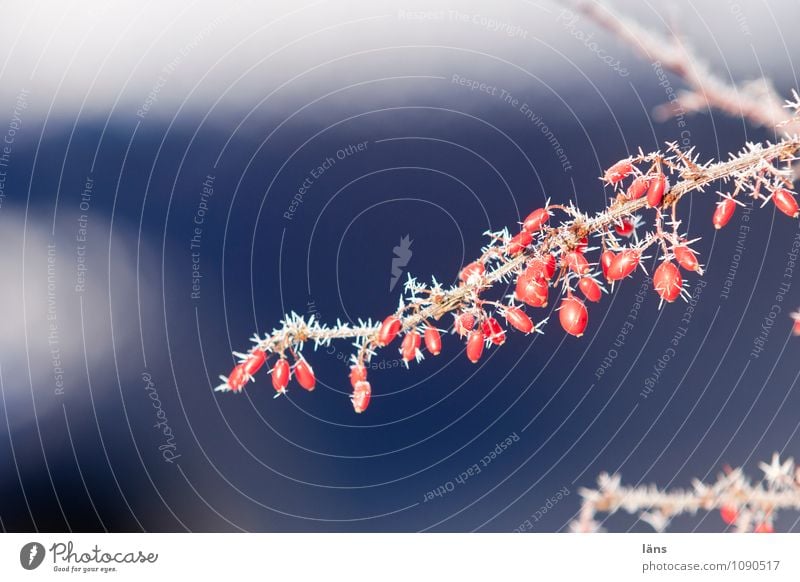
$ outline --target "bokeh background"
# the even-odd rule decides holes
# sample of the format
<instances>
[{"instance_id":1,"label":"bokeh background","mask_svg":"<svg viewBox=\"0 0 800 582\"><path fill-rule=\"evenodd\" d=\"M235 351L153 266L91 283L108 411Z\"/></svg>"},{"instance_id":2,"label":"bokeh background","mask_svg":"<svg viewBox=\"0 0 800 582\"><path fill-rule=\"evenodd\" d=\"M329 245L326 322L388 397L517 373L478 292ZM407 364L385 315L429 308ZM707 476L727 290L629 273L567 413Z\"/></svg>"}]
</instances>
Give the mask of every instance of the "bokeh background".
<instances>
[{"instance_id":1,"label":"bokeh background","mask_svg":"<svg viewBox=\"0 0 800 582\"><path fill-rule=\"evenodd\" d=\"M650 112L683 85L675 76L665 85L651 62L585 18L570 19L570 3L510 0L502 2L75 2L5 2L0 20L0 134L7 157L0 169L0 528L10 531L513 531L529 520L533 531L565 531L580 505L579 491L604 471L621 473L624 481L679 488L715 476L729 463L757 476L757 464L777 451L790 456L798 452L800 344L792 339L790 314L800 303L800 274L786 271L798 224L766 207L716 233L710 225L714 193L697 194L680 206L686 228L697 235L707 276L689 278L696 301L662 307L641 271L590 311L589 329L581 340L564 335L549 308L536 316L552 318L543 336L511 338L472 366L454 336L447 337L443 354L404 371L394 348L380 352L370 373L375 396L367 413L355 415L348 400L347 343L307 354L321 382L314 393L293 389L277 400L265 375L239 396L212 392L253 333L270 331L285 312L316 313L326 321L381 317L395 308L402 285L391 283L395 248L408 236L406 274L448 282L484 242L481 232L513 224L547 199L600 210L609 195L597 178L606 166L634 151L656 149L669 139L694 147L702 159L724 157L747 142L774 139L776 133L714 111L656 123ZM724 79L736 83L765 74L785 96L797 85L799 5L783 1L614 2L616 8L655 30L680 32ZM721 531L718 515L679 518L672 531ZM602 523L610 531L649 531L633 516L615 515ZM797 530L797 515L783 514L775 529ZM513 443L488 462L484 458L509 436ZM468 479L455 479L477 464Z\"/></svg>"}]
</instances>

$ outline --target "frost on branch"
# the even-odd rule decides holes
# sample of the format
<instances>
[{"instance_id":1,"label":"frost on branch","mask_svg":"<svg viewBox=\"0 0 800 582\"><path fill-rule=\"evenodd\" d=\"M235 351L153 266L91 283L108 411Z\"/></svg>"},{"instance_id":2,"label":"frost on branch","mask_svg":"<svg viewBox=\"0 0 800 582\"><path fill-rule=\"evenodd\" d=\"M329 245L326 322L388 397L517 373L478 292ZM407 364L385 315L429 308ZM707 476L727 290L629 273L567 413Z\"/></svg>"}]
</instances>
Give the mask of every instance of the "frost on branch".
<instances>
[{"instance_id":1,"label":"frost on branch","mask_svg":"<svg viewBox=\"0 0 800 582\"><path fill-rule=\"evenodd\" d=\"M800 471L791 458L782 462L776 452L769 463L760 463L759 467L765 476L755 484L739 468L727 470L718 476L716 482L707 484L695 479L691 489L660 490L654 485L628 487L622 485L620 476L603 473L598 479L598 489L580 489L583 502L578 518L571 523L571 530L575 532L602 532L601 524L597 520L599 514L611 514L621 511L637 515L659 532L664 531L674 517L683 514L694 515L700 512L718 511L723 524L735 532L770 533L774 531L774 519L779 510L800 510Z\"/></svg>"},{"instance_id":2,"label":"frost on branch","mask_svg":"<svg viewBox=\"0 0 800 582\"><path fill-rule=\"evenodd\" d=\"M657 122L688 113L707 111L711 108L715 108L735 118L744 118L754 125L767 128L782 127L791 134L800 130L800 124L791 111L786 108L782 99L770 81L765 78L756 79L737 85L730 84L714 73L707 64L692 48L686 39L677 35L673 27L668 37L646 28L605 3L581 0L575 5L577 10L640 53L658 70L669 71L682 79L688 88L676 92L674 101L660 105L653 112ZM795 103L798 96L794 93Z\"/></svg>"},{"instance_id":3,"label":"frost on branch","mask_svg":"<svg viewBox=\"0 0 800 582\"><path fill-rule=\"evenodd\" d=\"M592 215L573 206L549 203L531 212L520 225L485 234L488 240L479 257L461 269L455 284L425 283L409 276L396 310L377 323L370 320L329 325L291 312L268 335L252 337L253 347L246 353L235 353L238 363L215 390L239 393L264 365L268 368L277 397L285 393L293 376L303 389L313 391L316 381L312 367L302 351L307 345L326 346L337 340L349 340L353 347L350 378L354 411L361 413L369 406L372 388L367 376L367 365L379 350L400 340L399 350L406 366L439 354L443 347L442 333L448 332L466 344L466 356L476 364L486 350L502 345L508 338L503 323L524 334L541 332L546 320L528 314L529 308L545 308L551 300L558 302L559 325L569 334L580 338L589 324L588 302L595 303L643 266L644 258L659 261L653 275L654 290L666 304L685 296L682 275L699 276L704 272L692 245L698 240L682 230L677 206L685 195L715 188L716 209L711 220L715 229L724 227L744 198L774 206L789 217L797 218L798 207L792 187L791 166L800 147L800 138L793 136L773 144L749 143L726 161L701 163L693 151L682 152L676 143L669 143L665 151L635 155L612 164L601 179L615 191L607 207ZM516 288L510 296L498 297L495 288L512 282Z\"/></svg>"}]
</instances>

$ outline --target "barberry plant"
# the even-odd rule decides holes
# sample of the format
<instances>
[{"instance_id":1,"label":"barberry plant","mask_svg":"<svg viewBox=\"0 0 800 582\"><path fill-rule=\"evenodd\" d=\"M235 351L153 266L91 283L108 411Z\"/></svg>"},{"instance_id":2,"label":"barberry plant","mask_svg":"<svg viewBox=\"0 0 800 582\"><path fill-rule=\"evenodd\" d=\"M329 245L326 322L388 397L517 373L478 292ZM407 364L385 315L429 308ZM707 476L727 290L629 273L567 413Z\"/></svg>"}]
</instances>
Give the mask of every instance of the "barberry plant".
<instances>
[{"instance_id":1,"label":"barberry plant","mask_svg":"<svg viewBox=\"0 0 800 582\"><path fill-rule=\"evenodd\" d=\"M759 463L764 477L756 482L748 478L741 468L726 468L712 484L695 479L690 489L661 490L653 485L623 486L619 475L601 474L598 480L598 489L579 489L582 500L581 510L569 526L573 532L598 532L603 530L601 516L622 511L636 515L659 532L664 531L676 516L718 511L721 525L734 532L773 533L775 519L779 510L800 510L800 471L792 458L782 461L776 452L769 463Z\"/></svg>"},{"instance_id":2,"label":"barberry plant","mask_svg":"<svg viewBox=\"0 0 800 582\"><path fill-rule=\"evenodd\" d=\"M645 258L659 262L652 276L654 290L664 304L686 296L683 276L702 276L703 270L693 245L697 240L681 229L678 204L689 194L716 187L716 206L710 220L715 229L725 226L746 197L765 205L770 204L792 219L800 214L793 187L793 164L800 149L800 136L788 135L775 143L750 143L727 160L701 162L693 150L682 151L676 143L667 143L664 151L639 153L612 164L600 179L613 190L606 208L592 215L571 204L548 203L530 213L518 227L485 233L488 239L479 257L462 268L454 285L445 286L434 279L426 284L409 275L396 310L379 321L337 322L331 325L290 312L271 333L251 338L254 345L247 353L233 353L239 362L215 390L239 393L266 364L277 396L286 393L292 378L304 389L313 391L316 381L312 367L302 352L312 342L315 348L340 340L351 341L356 349L350 361L351 403L358 414L367 409L372 391L366 368L378 351L397 343L406 367L443 351L442 332L450 332L466 345L466 357L476 364L487 350L504 344L508 336L504 324L524 334L541 333L546 321L528 310L546 307L551 300L558 302L558 320L565 333L580 338L590 324L587 302L594 303L644 266ZM496 289L514 283L514 293L500 298ZM800 101L797 93L787 105L797 117Z\"/></svg>"}]
</instances>

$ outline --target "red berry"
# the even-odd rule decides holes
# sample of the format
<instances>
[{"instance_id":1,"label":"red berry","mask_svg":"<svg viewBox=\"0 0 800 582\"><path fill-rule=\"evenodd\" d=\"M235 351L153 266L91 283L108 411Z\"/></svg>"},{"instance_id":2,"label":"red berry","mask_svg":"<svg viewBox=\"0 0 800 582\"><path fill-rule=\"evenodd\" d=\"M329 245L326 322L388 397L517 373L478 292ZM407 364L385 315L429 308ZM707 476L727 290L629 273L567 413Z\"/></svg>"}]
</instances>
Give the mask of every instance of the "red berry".
<instances>
[{"instance_id":1,"label":"red berry","mask_svg":"<svg viewBox=\"0 0 800 582\"><path fill-rule=\"evenodd\" d=\"M720 229L728 223L732 217L736 206L735 202L729 198L724 198L717 203L717 206L712 218L713 225L716 229Z\"/></svg>"},{"instance_id":2,"label":"red berry","mask_svg":"<svg viewBox=\"0 0 800 582\"><path fill-rule=\"evenodd\" d=\"M754 533L774 533L774 528L770 523L764 522L760 522L754 529Z\"/></svg>"},{"instance_id":3,"label":"red berry","mask_svg":"<svg viewBox=\"0 0 800 582\"><path fill-rule=\"evenodd\" d=\"M556 257L549 253L543 257L538 257L532 260L528 267L524 270L524 276L529 277L537 277L551 280L556 270Z\"/></svg>"},{"instance_id":4,"label":"red berry","mask_svg":"<svg viewBox=\"0 0 800 582\"><path fill-rule=\"evenodd\" d=\"M571 270L580 275L585 275L590 271L590 267L586 258L581 252L576 251L572 251L567 253L564 260L566 264Z\"/></svg>"},{"instance_id":5,"label":"red berry","mask_svg":"<svg viewBox=\"0 0 800 582\"><path fill-rule=\"evenodd\" d=\"M254 376L260 369L266 361L266 353L262 350L257 348L252 351L247 359L244 363L245 370L248 376Z\"/></svg>"},{"instance_id":6,"label":"red berry","mask_svg":"<svg viewBox=\"0 0 800 582\"><path fill-rule=\"evenodd\" d=\"M477 363L481 357L484 347L484 335L482 331L478 330L474 330L470 334L467 342L466 353L469 360L474 363Z\"/></svg>"},{"instance_id":7,"label":"red berry","mask_svg":"<svg viewBox=\"0 0 800 582\"><path fill-rule=\"evenodd\" d=\"M579 241L575 249L576 252L580 253L584 253L587 247L588 243L588 237L584 235Z\"/></svg>"},{"instance_id":8,"label":"red berry","mask_svg":"<svg viewBox=\"0 0 800 582\"><path fill-rule=\"evenodd\" d=\"M640 255L639 251L634 249L626 249L617 254L609 268L607 277L611 281L621 280L630 275L638 266Z\"/></svg>"},{"instance_id":9,"label":"red berry","mask_svg":"<svg viewBox=\"0 0 800 582\"><path fill-rule=\"evenodd\" d=\"M633 167L631 161L627 159L618 162L611 166L605 173L604 179L609 183L614 184L622 180L626 177L633 171Z\"/></svg>"},{"instance_id":10,"label":"red berry","mask_svg":"<svg viewBox=\"0 0 800 582\"><path fill-rule=\"evenodd\" d=\"M535 210L528 215L523 222L523 226L524 230L530 233L534 233L540 230L549 220L549 211L543 207L539 209Z\"/></svg>"},{"instance_id":11,"label":"red berry","mask_svg":"<svg viewBox=\"0 0 800 582\"><path fill-rule=\"evenodd\" d=\"M440 354L442 346L440 333L435 327L428 326L424 333L425 346L430 353L435 356Z\"/></svg>"},{"instance_id":12,"label":"red berry","mask_svg":"<svg viewBox=\"0 0 800 582\"><path fill-rule=\"evenodd\" d=\"M619 223L614 226L615 230L620 236L629 237L633 234L634 230L634 224L629 220L623 218Z\"/></svg>"},{"instance_id":13,"label":"red berry","mask_svg":"<svg viewBox=\"0 0 800 582\"><path fill-rule=\"evenodd\" d=\"M676 260L680 266L689 271L697 271L699 267L699 264L694 252L688 247L682 245L674 247L673 251Z\"/></svg>"},{"instance_id":14,"label":"red berry","mask_svg":"<svg viewBox=\"0 0 800 582\"><path fill-rule=\"evenodd\" d=\"M543 277L528 277L521 275L518 279L516 284L515 295L518 300L532 307L545 307L547 303L549 288L548 283Z\"/></svg>"},{"instance_id":15,"label":"red berry","mask_svg":"<svg viewBox=\"0 0 800 582\"><path fill-rule=\"evenodd\" d=\"M507 249L508 254L512 255L516 255L525 250L532 242L532 236L527 230L523 230L512 238L509 243Z\"/></svg>"},{"instance_id":16,"label":"red berry","mask_svg":"<svg viewBox=\"0 0 800 582\"><path fill-rule=\"evenodd\" d=\"M414 330L413 330L406 334L403 340L400 351L402 358L405 362L410 362L416 358L416 354L421 342L420 334Z\"/></svg>"},{"instance_id":17,"label":"red berry","mask_svg":"<svg viewBox=\"0 0 800 582\"><path fill-rule=\"evenodd\" d=\"M531 332L534 328L533 323L529 316L522 311L519 307L513 306L507 306L504 311L503 314L507 322L513 327L526 334Z\"/></svg>"},{"instance_id":18,"label":"red berry","mask_svg":"<svg viewBox=\"0 0 800 582\"><path fill-rule=\"evenodd\" d=\"M473 280L482 276L485 272L485 266L480 262L476 261L471 263L462 269L459 275L460 280L466 283L471 279Z\"/></svg>"},{"instance_id":19,"label":"red berry","mask_svg":"<svg viewBox=\"0 0 800 582\"><path fill-rule=\"evenodd\" d=\"M234 367L227 379L227 384L230 389L235 392L240 392L249 379L249 375L248 375L244 364L239 364Z\"/></svg>"},{"instance_id":20,"label":"red berry","mask_svg":"<svg viewBox=\"0 0 800 582\"><path fill-rule=\"evenodd\" d=\"M603 274L608 281L612 281L609 277L609 271L614 260L616 255L613 251L607 250L601 254L600 262Z\"/></svg>"},{"instance_id":21,"label":"red berry","mask_svg":"<svg viewBox=\"0 0 800 582\"><path fill-rule=\"evenodd\" d=\"M649 182L649 178L645 176L637 176L632 182L627 191L628 197L632 199L637 199L643 196L648 189Z\"/></svg>"},{"instance_id":22,"label":"red berry","mask_svg":"<svg viewBox=\"0 0 800 582\"><path fill-rule=\"evenodd\" d=\"M588 300L594 302L599 302L603 293L596 281L590 277L582 277L579 282L578 286L581 291Z\"/></svg>"},{"instance_id":23,"label":"red berry","mask_svg":"<svg viewBox=\"0 0 800 582\"><path fill-rule=\"evenodd\" d=\"M361 413L368 408L371 397L371 387L369 382L362 380L355 384L353 393L351 399L355 413Z\"/></svg>"},{"instance_id":24,"label":"red berry","mask_svg":"<svg viewBox=\"0 0 800 582\"><path fill-rule=\"evenodd\" d=\"M461 313L456 317L454 325L454 330L461 336L465 335L468 331L472 330L474 326L475 320L474 316L470 313Z\"/></svg>"},{"instance_id":25,"label":"red berry","mask_svg":"<svg viewBox=\"0 0 800 582\"><path fill-rule=\"evenodd\" d=\"M490 341L496 345L501 345L505 342L506 336L505 332L497 320L493 317L487 317L482 323L481 327L484 334Z\"/></svg>"},{"instance_id":26,"label":"red berry","mask_svg":"<svg viewBox=\"0 0 800 582\"><path fill-rule=\"evenodd\" d=\"M272 375L272 384L277 393L284 393L288 384L290 376L290 367L288 361L284 358L280 358L274 367L271 373Z\"/></svg>"},{"instance_id":27,"label":"red berry","mask_svg":"<svg viewBox=\"0 0 800 582\"><path fill-rule=\"evenodd\" d=\"M680 294L682 286L682 277L678 268L675 264L670 261L665 261L658 266L654 273L653 280L654 289L662 299L668 302L673 302Z\"/></svg>"},{"instance_id":28,"label":"red berry","mask_svg":"<svg viewBox=\"0 0 800 582\"><path fill-rule=\"evenodd\" d=\"M576 337L582 337L588 322L588 314L584 302L570 294L562 300L559 310L559 319L563 328L567 333Z\"/></svg>"},{"instance_id":29,"label":"red berry","mask_svg":"<svg viewBox=\"0 0 800 582\"><path fill-rule=\"evenodd\" d=\"M735 506L725 505L720 508L720 515L722 519L726 524L731 525L737 521L738 517L738 510Z\"/></svg>"},{"instance_id":30,"label":"red berry","mask_svg":"<svg viewBox=\"0 0 800 582\"><path fill-rule=\"evenodd\" d=\"M800 336L800 317L795 317L793 324L792 331L794 336Z\"/></svg>"},{"instance_id":31,"label":"red berry","mask_svg":"<svg viewBox=\"0 0 800 582\"><path fill-rule=\"evenodd\" d=\"M366 367L360 364L358 364L351 366L349 377L351 385L354 389L358 382L366 381L367 377L367 372Z\"/></svg>"},{"instance_id":32,"label":"red berry","mask_svg":"<svg viewBox=\"0 0 800 582\"><path fill-rule=\"evenodd\" d=\"M381 346L386 346L392 342L401 330L402 324L398 318L394 316L388 316L383 322L378 332L377 344Z\"/></svg>"},{"instance_id":33,"label":"red berry","mask_svg":"<svg viewBox=\"0 0 800 582\"><path fill-rule=\"evenodd\" d=\"M661 204L666 187L666 177L662 174L658 174L651 182L647 192L647 205L650 207L659 207Z\"/></svg>"},{"instance_id":34,"label":"red berry","mask_svg":"<svg viewBox=\"0 0 800 582\"><path fill-rule=\"evenodd\" d=\"M794 197L793 193L792 193L787 190L782 188L778 188L773 193L773 202L780 211L793 218L797 217L800 212L798 208L798 204Z\"/></svg>"},{"instance_id":35,"label":"red berry","mask_svg":"<svg viewBox=\"0 0 800 582\"><path fill-rule=\"evenodd\" d=\"M295 365L294 371L295 379L297 380L301 387L309 391L315 390L316 379L312 368L305 359L301 357Z\"/></svg>"}]
</instances>

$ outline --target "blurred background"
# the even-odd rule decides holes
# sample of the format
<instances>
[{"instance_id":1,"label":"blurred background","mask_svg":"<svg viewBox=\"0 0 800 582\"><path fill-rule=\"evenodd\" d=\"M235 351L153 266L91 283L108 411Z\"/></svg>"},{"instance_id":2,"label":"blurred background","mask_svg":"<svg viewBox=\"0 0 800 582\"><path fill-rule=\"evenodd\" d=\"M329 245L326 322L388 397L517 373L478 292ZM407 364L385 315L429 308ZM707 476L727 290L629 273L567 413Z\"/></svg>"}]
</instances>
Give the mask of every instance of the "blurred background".
<instances>
[{"instance_id":1,"label":"blurred background","mask_svg":"<svg viewBox=\"0 0 800 582\"><path fill-rule=\"evenodd\" d=\"M0 266L0 526L7 531L565 531L580 506L579 488L592 487L601 471L620 472L625 482L688 488L693 478L712 479L729 463L757 476L757 464L777 451L790 457L798 451L800 344L791 340L791 313L800 303L792 247L799 225L768 208L737 213L728 229L712 230L713 191L693 196L680 206L685 227L696 236L707 275L688 278L694 301L662 307L641 271L591 310L587 334L578 340L562 333L551 307L534 315L551 319L544 335L511 338L472 366L454 336L445 337L443 354L404 371L393 347L373 359L371 407L357 416L348 401L347 342L306 354L321 381L313 394L291 387L287 397L276 399L266 374L239 396L212 392L254 332L269 332L285 312L316 313L325 321L381 317L395 308L406 274L448 283L485 242L482 232L514 224L547 199L598 211L611 193L597 180L604 168L622 157L676 140L706 159L724 157L747 142L775 139L775 132L714 111L656 123L650 113L683 85L591 21L554 2L231 2L97 2L4 2L0 22ZM767 75L784 97L797 86L799 4L774 1L616 1L612 6L655 31L677 30L728 83ZM679 518L673 531L721 531L723 523L716 515ZM650 531L634 517L616 514L602 524L611 531ZM798 530L797 516L785 514L775 523L778 531Z\"/></svg>"}]
</instances>

